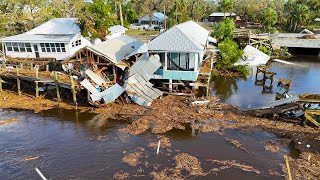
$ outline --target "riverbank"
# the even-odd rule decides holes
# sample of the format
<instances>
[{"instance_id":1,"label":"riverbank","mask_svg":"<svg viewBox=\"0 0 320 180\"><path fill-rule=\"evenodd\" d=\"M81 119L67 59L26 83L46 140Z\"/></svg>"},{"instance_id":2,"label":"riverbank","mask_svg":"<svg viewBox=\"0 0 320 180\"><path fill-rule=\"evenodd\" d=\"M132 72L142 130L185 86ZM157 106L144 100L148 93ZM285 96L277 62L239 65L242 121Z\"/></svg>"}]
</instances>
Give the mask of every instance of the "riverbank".
<instances>
[{"instance_id":1,"label":"riverbank","mask_svg":"<svg viewBox=\"0 0 320 180\"><path fill-rule=\"evenodd\" d=\"M226 129L235 129L241 131L250 133L260 129L278 135L280 145L288 146L293 144L295 148L302 152L296 159L289 158L294 176L298 178L305 177L306 173L312 179L316 179L320 176L318 171L315 171L314 168L318 167L320 158L319 153L320 141L319 136L320 130L309 126L303 127L298 123L290 122L284 122L279 120L263 119L248 115L246 112L239 110L233 106L221 103L214 97L198 98L171 96L166 96L161 99L155 100L151 107L143 107L133 104L128 104L122 105L113 103L105 107L94 109L90 107L78 107L79 111L83 112L88 111L103 114L100 119L112 119L130 121L126 127L119 129L119 131L135 135L142 134L149 130L155 134L162 134L173 129L179 129L184 130L187 123L195 130L202 132L215 132L219 134L224 134ZM70 104L63 102L60 103L42 98L34 98L24 95L19 96L12 92L5 91L0 94L0 108L6 108L25 109L37 112L49 109L57 108L74 109L75 107ZM191 105L195 100L209 100L210 102L205 105ZM309 144L310 148L305 147ZM286 175L285 167L283 167L285 173Z\"/></svg>"}]
</instances>

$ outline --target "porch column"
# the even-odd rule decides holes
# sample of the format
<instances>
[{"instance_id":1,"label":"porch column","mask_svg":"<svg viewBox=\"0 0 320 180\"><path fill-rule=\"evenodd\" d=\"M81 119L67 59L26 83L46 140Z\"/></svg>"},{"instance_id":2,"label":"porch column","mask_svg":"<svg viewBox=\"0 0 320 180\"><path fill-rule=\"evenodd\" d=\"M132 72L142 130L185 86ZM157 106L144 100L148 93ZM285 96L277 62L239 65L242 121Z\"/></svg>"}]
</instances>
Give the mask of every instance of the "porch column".
<instances>
[{"instance_id":1,"label":"porch column","mask_svg":"<svg viewBox=\"0 0 320 180\"><path fill-rule=\"evenodd\" d=\"M168 60L167 56L167 52L163 53L165 54L165 60L164 58L165 64L163 68L163 70L167 70L168 64L167 60Z\"/></svg>"},{"instance_id":2,"label":"porch column","mask_svg":"<svg viewBox=\"0 0 320 180\"><path fill-rule=\"evenodd\" d=\"M199 54L197 53L195 53L194 59L195 57L194 61L195 65L194 66L194 71L198 71L199 67L198 69L199 59Z\"/></svg>"}]
</instances>

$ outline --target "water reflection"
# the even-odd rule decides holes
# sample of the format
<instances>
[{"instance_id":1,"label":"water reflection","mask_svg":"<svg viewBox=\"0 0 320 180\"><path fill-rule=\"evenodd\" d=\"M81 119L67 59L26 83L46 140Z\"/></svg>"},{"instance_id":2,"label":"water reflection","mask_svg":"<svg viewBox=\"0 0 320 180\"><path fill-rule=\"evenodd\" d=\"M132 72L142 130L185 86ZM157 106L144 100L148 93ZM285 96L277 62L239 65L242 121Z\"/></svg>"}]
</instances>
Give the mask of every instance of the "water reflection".
<instances>
[{"instance_id":1,"label":"water reflection","mask_svg":"<svg viewBox=\"0 0 320 180\"><path fill-rule=\"evenodd\" d=\"M275 62L271 63L269 67L269 71L277 73L274 84L273 91L270 93L263 93L263 87L255 85L255 72L250 76L246 79L227 77L229 78L219 77L215 77L213 83L213 94L220 98L222 102L235 105L242 109L260 107L275 101L275 94L276 86L279 78L285 79L292 80L292 85L289 94L312 93L320 93L320 57L316 56L299 56L288 59L288 61L295 63L295 65L280 64Z\"/></svg>"},{"instance_id":2,"label":"water reflection","mask_svg":"<svg viewBox=\"0 0 320 180\"><path fill-rule=\"evenodd\" d=\"M240 79L241 78L233 77L228 77L216 76L215 78L214 76L213 87L215 95L219 97L222 102L223 100L223 102L230 98L232 95L238 92L238 86L237 84Z\"/></svg>"}]
</instances>

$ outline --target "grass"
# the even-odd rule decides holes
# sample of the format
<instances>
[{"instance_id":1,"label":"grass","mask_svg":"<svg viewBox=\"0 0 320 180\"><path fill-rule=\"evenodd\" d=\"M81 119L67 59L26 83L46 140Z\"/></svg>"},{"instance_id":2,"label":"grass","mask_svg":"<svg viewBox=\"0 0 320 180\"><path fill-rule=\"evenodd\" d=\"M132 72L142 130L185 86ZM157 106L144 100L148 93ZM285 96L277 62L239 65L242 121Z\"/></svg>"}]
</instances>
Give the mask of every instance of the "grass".
<instances>
[{"instance_id":1,"label":"grass","mask_svg":"<svg viewBox=\"0 0 320 180\"><path fill-rule=\"evenodd\" d=\"M152 30L140 30L134 29L130 29L126 31L126 34L129 35L158 35L159 33L160 32L156 30L150 31Z\"/></svg>"}]
</instances>

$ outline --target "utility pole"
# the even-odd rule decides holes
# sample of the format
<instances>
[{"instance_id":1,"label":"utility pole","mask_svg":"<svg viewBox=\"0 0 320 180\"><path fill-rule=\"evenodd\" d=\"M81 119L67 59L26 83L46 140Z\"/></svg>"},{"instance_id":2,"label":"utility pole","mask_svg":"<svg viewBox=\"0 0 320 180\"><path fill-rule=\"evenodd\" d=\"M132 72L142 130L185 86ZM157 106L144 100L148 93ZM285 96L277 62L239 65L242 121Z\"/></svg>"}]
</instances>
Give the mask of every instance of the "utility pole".
<instances>
[{"instance_id":1,"label":"utility pole","mask_svg":"<svg viewBox=\"0 0 320 180\"><path fill-rule=\"evenodd\" d=\"M1 38L2 48L2 54L4 61L5 59L5 50L4 47L5 49L4 44L3 38Z\"/></svg>"},{"instance_id":2,"label":"utility pole","mask_svg":"<svg viewBox=\"0 0 320 180\"><path fill-rule=\"evenodd\" d=\"M121 26L124 26L123 23L122 8L122 0L120 0L119 3L119 10L120 16Z\"/></svg>"},{"instance_id":3,"label":"utility pole","mask_svg":"<svg viewBox=\"0 0 320 180\"><path fill-rule=\"evenodd\" d=\"M167 27L166 26L166 7L164 5L164 30L165 32Z\"/></svg>"}]
</instances>

